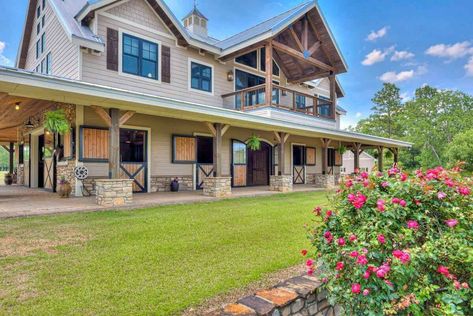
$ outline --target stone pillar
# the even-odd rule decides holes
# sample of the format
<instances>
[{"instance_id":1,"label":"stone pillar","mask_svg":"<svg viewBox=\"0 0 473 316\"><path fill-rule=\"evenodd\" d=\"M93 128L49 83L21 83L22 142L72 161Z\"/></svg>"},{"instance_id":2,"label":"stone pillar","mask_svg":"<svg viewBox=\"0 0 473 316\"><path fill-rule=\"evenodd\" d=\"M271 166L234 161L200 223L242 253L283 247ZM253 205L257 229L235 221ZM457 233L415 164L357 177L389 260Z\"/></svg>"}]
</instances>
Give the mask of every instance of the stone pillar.
<instances>
[{"instance_id":1,"label":"stone pillar","mask_svg":"<svg viewBox=\"0 0 473 316\"><path fill-rule=\"evenodd\" d=\"M292 192L293 190L293 179L291 175L274 175L270 176L270 191L285 192Z\"/></svg>"},{"instance_id":2,"label":"stone pillar","mask_svg":"<svg viewBox=\"0 0 473 316\"><path fill-rule=\"evenodd\" d=\"M316 174L315 177L315 187L320 188L330 189L330 190L335 188L336 186L336 179L335 175L323 174Z\"/></svg>"},{"instance_id":3,"label":"stone pillar","mask_svg":"<svg viewBox=\"0 0 473 316\"><path fill-rule=\"evenodd\" d=\"M210 177L204 179L203 190L203 194L206 196L221 198L231 196L231 177Z\"/></svg>"},{"instance_id":4,"label":"stone pillar","mask_svg":"<svg viewBox=\"0 0 473 316\"><path fill-rule=\"evenodd\" d=\"M66 161L64 161L58 162L56 167L57 175L57 179L58 185L62 178L63 178L70 183L71 187L72 187L71 196L76 196L76 179L74 174L75 162L76 161L70 160Z\"/></svg>"},{"instance_id":5,"label":"stone pillar","mask_svg":"<svg viewBox=\"0 0 473 316\"><path fill-rule=\"evenodd\" d=\"M96 201L98 205L108 207L124 206L127 205L132 204L133 200L133 186L132 188L133 180L131 179L95 179L96 193Z\"/></svg>"},{"instance_id":6,"label":"stone pillar","mask_svg":"<svg viewBox=\"0 0 473 316\"><path fill-rule=\"evenodd\" d=\"M24 166L23 164L19 164L17 167L17 184L19 185L23 185L25 184L24 173Z\"/></svg>"}]
</instances>

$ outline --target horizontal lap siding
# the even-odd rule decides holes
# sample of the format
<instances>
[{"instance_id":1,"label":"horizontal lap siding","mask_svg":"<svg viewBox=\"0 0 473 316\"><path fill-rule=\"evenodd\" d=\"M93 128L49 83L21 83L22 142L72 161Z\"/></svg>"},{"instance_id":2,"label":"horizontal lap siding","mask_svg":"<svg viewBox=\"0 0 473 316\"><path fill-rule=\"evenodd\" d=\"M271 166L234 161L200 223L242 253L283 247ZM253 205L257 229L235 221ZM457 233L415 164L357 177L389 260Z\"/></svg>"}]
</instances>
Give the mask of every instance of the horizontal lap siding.
<instances>
[{"instance_id":1,"label":"horizontal lap siding","mask_svg":"<svg viewBox=\"0 0 473 316\"><path fill-rule=\"evenodd\" d=\"M44 30L46 33L46 46L43 54L36 60L36 42L43 33L43 28L39 35L36 35L36 26L38 22L35 17L35 22L31 31L32 36L30 41L27 59L25 68L28 70L34 70L39 63L51 52L52 58L52 74L56 76L64 77L72 79L80 79L79 62L79 47L71 42L70 40L50 5L46 5L46 22Z\"/></svg>"}]
</instances>

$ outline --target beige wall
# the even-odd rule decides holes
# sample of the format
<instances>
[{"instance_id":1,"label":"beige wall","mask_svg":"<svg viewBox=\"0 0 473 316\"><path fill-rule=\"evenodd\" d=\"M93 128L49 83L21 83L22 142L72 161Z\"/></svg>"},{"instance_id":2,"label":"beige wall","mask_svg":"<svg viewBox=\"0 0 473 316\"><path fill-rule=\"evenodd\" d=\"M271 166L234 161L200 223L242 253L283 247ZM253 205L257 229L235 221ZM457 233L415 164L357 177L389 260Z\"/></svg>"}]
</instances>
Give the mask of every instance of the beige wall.
<instances>
[{"instance_id":1,"label":"beige wall","mask_svg":"<svg viewBox=\"0 0 473 316\"><path fill-rule=\"evenodd\" d=\"M47 54L51 52L52 60L52 75L78 80L80 76L79 46L72 43L63 28L49 2L46 0L46 8L37 20L36 11L32 30L26 30L31 33L31 37L28 50L25 67L26 70L34 71L41 61L46 58ZM46 44L44 52L36 60L36 43L45 31L46 37ZM38 23L41 19L45 14L45 26L37 36L36 28ZM41 4L42 0L37 3Z\"/></svg>"},{"instance_id":2,"label":"beige wall","mask_svg":"<svg viewBox=\"0 0 473 316\"><path fill-rule=\"evenodd\" d=\"M140 114L136 114L125 125L140 128L150 128L151 132L149 136L151 145L150 156L150 176L189 176L194 174L194 166L191 164L176 164L172 163L172 134L187 135L204 135L211 136L210 132L204 124L200 122L188 121ZM275 133L234 127L230 127L224 136L222 146L222 171L223 175L231 175L231 144L233 138L244 142L253 134L257 135L263 140L273 145L278 144L274 134ZM321 173L321 144L320 139L297 136L291 135L287 141L285 156L286 171L287 175L292 173L292 145L297 144L316 148L316 166L306 166L306 174L317 173ZM91 108L85 108L84 113L84 125L100 127L106 126ZM104 163L84 163L89 169L89 174L93 177L99 176L106 177L108 170L108 164Z\"/></svg>"}]
</instances>

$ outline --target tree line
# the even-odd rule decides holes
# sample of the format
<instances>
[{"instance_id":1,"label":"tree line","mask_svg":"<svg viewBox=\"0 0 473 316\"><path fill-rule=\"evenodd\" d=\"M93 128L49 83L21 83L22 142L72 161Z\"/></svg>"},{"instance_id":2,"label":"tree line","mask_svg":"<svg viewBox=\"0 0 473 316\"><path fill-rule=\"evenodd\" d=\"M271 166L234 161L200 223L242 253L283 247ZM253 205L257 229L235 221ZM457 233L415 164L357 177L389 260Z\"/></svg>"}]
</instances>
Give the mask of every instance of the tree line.
<instances>
[{"instance_id":1,"label":"tree line","mask_svg":"<svg viewBox=\"0 0 473 316\"><path fill-rule=\"evenodd\" d=\"M350 127L351 130L363 133L402 140L413 143L412 149L402 150L400 154L400 162L405 168L412 169L423 167L427 168L440 165L444 166L453 165L459 161L464 161L466 170L473 170L473 97L465 93L458 91L436 89L427 85L417 89L413 98L404 103L400 95L400 90L395 84L385 83L380 91L376 93L372 100L373 104L372 113L368 118L359 121L355 127Z\"/></svg>"}]
</instances>

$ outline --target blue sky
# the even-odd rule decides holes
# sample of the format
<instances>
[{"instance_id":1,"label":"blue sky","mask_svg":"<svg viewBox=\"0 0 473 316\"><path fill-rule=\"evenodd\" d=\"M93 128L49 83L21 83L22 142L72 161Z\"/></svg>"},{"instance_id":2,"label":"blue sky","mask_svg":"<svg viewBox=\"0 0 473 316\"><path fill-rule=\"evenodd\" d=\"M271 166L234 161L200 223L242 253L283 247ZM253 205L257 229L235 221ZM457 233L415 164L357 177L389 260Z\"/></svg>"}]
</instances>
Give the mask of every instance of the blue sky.
<instances>
[{"instance_id":1,"label":"blue sky","mask_svg":"<svg viewBox=\"0 0 473 316\"><path fill-rule=\"evenodd\" d=\"M473 0L365 0L361 1L345 0L319 0L319 4L331 28L349 67L348 73L338 76L347 95L339 103L349 111L343 122L343 127L353 123L370 114L371 98L384 82L394 82L401 88L402 96L407 100L411 98L416 88L427 84L443 89L457 89L473 94L473 20L470 15L473 10ZM300 0L277 1L253 0L198 0L198 7L209 19L210 35L222 39L284 11L304 1ZM27 0L0 1L0 64L12 66L16 57L17 49L27 5ZM191 8L193 0L165 0L178 18L182 18Z\"/></svg>"}]
</instances>

